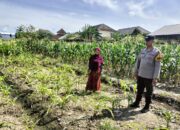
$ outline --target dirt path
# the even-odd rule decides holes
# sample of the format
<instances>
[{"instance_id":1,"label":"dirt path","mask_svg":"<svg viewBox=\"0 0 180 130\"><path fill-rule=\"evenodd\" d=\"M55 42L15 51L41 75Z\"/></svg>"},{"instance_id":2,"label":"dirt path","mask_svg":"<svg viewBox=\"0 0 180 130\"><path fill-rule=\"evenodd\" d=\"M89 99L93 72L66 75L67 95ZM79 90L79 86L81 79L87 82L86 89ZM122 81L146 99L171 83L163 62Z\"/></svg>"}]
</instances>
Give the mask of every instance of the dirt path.
<instances>
[{"instance_id":1,"label":"dirt path","mask_svg":"<svg viewBox=\"0 0 180 130\"><path fill-rule=\"evenodd\" d=\"M177 110L175 111L180 111L180 94L178 94L174 92L169 91L161 90L157 88L156 88L154 92L153 100L154 98L154 100L159 102L162 103L166 104L168 106L172 109Z\"/></svg>"}]
</instances>

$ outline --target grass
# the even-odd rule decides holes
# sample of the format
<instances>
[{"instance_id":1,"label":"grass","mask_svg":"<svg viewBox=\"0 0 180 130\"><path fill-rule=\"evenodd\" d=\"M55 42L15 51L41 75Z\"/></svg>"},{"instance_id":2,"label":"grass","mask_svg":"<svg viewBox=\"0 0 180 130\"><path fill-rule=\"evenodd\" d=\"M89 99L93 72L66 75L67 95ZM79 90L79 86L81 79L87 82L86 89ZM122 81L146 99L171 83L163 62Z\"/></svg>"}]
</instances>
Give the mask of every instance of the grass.
<instances>
[{"instance_id":1,"label":"grass","mask_svg":"<svg viewBox=\"0 0 180 130\"><path fill-rule=\"evenodd\" d=\"M115 125L111 122L109 121L105 121L103 122L102 122L98 128L100 129L98 130L119 130L119 128L114 126Z\"/></svg>"},{"instance_id":2,"label":"grass","mask_svg":"<svg viewBox=\"0 0 180 130\"><path fill-rule=\"evenodd\" d=\"M16 97L12 97L11 94L12 90L13 91L11 87L13 87L8 85L7 85L4 80L5 77L4 76L0 76L0 99L1 99L0 103L1 113L4 118L7 116L10 117L1 122L0 123L0 128L6 128L10 129L15 127L19 125L21 125L24 129L29 130L33 129L35 128L35 124L32 118L33 117L28 116L28 115L23 109L19 102L18 102ZM20 121L21 122L17 124L14 122L17 122L11 119L15 119Z\"/></svg>"}]
</instances>

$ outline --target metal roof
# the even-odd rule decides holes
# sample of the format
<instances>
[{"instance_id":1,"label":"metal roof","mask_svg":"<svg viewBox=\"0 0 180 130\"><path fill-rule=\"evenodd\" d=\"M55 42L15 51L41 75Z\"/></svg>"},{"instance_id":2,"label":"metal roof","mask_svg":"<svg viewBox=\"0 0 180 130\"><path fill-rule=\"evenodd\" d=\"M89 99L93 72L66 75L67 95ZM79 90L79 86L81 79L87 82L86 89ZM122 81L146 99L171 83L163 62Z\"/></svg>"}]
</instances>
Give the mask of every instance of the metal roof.
<instances>
[{"instance_id":1,"label":"metal roof","mask_svg":"<svg viewBox=\"0 0 180 130\"><path fill-rule=\"evenodd\" d=\"M117 31L112 28L104 24L101 24L93 26L94 27L98 29L98 30L105 31L115 32Z\"/></svg>"},{"instance_id":2,"label":"metal roof","mask_svg":"<svg viewBox=\"0 0 180 130\"><path fill-rule=\"evenodd\" d=\"M155 36L162 35L160 36L165 35L180 35L180 24L177 24L173 25L168 25L164 26L156 31L150 34L151 35Z\"/></svg>"},{"instance_id":3,"label":"metal roof","mask_svg":"<svg viewBox=\"0 0 180 130\"><path fill-rule=\"evenodd\" d=\"M139 30L139 31L144 34L148 34L151 33L147 30L139 26L135 27L132 27L120 29L117 31L120 32L121 36L122 35L132 34L135 30Z\"/></svg>"}]
</instances>

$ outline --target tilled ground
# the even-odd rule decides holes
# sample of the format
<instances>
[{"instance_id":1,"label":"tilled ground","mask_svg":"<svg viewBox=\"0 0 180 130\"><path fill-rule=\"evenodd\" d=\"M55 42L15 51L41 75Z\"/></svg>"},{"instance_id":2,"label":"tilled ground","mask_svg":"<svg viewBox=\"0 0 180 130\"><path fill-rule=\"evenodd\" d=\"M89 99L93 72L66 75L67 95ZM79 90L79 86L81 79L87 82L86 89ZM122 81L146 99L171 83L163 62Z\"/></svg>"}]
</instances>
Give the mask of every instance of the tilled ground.
<instances>
[{"instance_id":1,"label":"tilled ground","mask_svg":"<svg viewBox=\"0 0 180 130\"><path fill-rule=\"evenodd\" d=\"M115 87L106 84L102 84L102 93L88 93L84 92L85 85L87 78L85 75L77 76L78 82L73 86L74 88L71 100L63 107L59 107L58 105L51 105L50 97L45 94L40 95L34 85L30 83L31 79L26 80L27 76L17 72L10 73L10 68L15 67L20 70L24 66L20 63L13 64L7 67L9 68L1 68L1 76L5 77L3 83L11 88L10 93L7 93L3 91L0 92L0 129L11 130L24 130L28 129L43 130L117 130L152 129L165 128L167 123L163 115L163 111L172 111L170 126L169 125L170 129L175 130L180 129L179 110L179 95L174 92L170 92L158 89L155 90L153 103L149 112L144 114L140 113L140 109L145 105L143 100L141 104L141 107L137 109L133 109L129 108L126 101L123 103L124 107L117 110L118 112L113 111L115 118L112 117L110 111L106 111L111 109L113 100L120 98L124 96L120 89L117 86ZM44 73L49 74L53 65L49 65L43 68ZM28 74L32 72L31 66L29 66L30 68L27 73ZM59 96L63 97L63 93L58 93L58 97ZM33 84L36 85L37 81Z\"/></svg>"},{"instance_id":2,"label":"tilled ground","mask_svg":"<svg viewBox=\"0 0 180 130\"><path fill-rule=\"evenodd\" d=\"M166 125L166 121L159 114L160 110L165 109L170 110L176 113L176 115L179 115L179 111L177 111L175 107L171 105L169 105L165 102L158 101L154 101L151 107L151 111L145 114L140 113L140 109L143 107L144 103L142 101L141 108L135 109L125 108L122 112L124 113L117 118L115 120L107 116L100 113L96 118L92 118L93 113L93 109L86 110L86 106L83 106L83 99L85 103L92 95L85 95L77 99L81 102L76 102L77 104L73 106L68 106L65 110L59 110L58 108L48 115L41 115L43 112L43 110L46 111L46 108L43 103L39 104L33 102L38 102L37 96L36 98L30 100L27 96L20 97L13 105L7 104L3 101L7 100L1 100L0 110L1 108L1 116L0 120L2 129L14 129L21 130L29 128L37 129L38 130L45 129L49 130L54 129L80 130L95 130L99 128L105 123L107 122L116 128L122 130L127 130L136 128L137 129L146 129L144 128L153 129L167 126ZM180 129L179 121L174 121L170 123L170 128L174 130ZM113 93L106 92L102 92L99 96L109 96ZM21 95L23 95L22 90L15 89ZM25 91L23 87L23 91L26 92L28 91L32 93L29 88ZM78 89L83 89L84 84ZM107 87L106 84L102 86ZM31 105L29 107L28 101ZM13 101L13 95L11 98ZM54 120L52 119L54 115ZM63 115L61 112L63 111Z\"/></svg>"}]
</instances>

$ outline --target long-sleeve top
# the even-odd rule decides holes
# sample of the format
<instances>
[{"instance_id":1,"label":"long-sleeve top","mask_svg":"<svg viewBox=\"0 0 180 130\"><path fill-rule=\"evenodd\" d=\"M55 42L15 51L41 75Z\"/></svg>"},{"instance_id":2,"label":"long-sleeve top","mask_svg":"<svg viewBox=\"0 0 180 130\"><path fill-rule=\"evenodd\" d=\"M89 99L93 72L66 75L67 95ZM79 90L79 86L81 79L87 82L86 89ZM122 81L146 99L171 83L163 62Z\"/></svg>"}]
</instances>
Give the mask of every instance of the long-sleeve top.
<instances>
[{"instance_id":1,"label":"long-sleeve top","mask_svg":"<svg viewBox=\"0 0 180 130\"><path fill-rule=\"evenodd\" d=\"M160 53L158 49L154 48L153 48L150 50L149 50L146 48L142 50L140 54L137 58L135 66L135 74L136 74L141 77L149 79L152 79L159 78L160 73L161 65L160 61L159 61L155 59L158 54Z\"/></svg>"},{"instance_id":2,"label":"long-sleeve top","mask_svg":"<svg viewBox=\"0 0 180 130\"><path fill-rule=\"evenodd\" d=\"M95 55L97 54L93 55L92 55L89 60L89 70L94 71L101 71L102 69L103 62L103 58L99 55Z\"/></svg>"}]
</instances>

